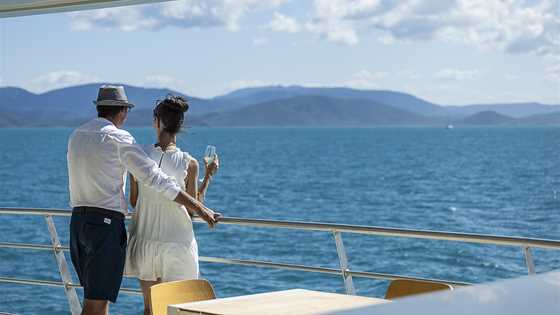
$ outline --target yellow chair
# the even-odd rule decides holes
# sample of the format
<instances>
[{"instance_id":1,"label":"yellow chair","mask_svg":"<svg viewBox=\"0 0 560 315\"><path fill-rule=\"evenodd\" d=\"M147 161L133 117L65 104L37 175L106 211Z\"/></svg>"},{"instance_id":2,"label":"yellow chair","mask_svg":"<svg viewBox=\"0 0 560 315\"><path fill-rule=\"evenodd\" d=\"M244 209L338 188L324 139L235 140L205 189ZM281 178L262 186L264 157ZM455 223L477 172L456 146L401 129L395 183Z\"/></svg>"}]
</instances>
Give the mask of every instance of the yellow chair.
<instances>
[{"instance_id":1,"label":"yellow chair","mask_svg":"<svg viewBox=\"0 0 560 315\"><path fill-rule=\"evenodd\" d=\"M452 286L448 284L427 281L413 280L398 279L391 281L386 293L385 299L394 299L412 295L427 293L435 291L446 290L453 290Z\"/></svg>"},{"instance_id":2,"label":"yellow chair","mask_svg":"<svg viewBox=\"0 0 560 315\"><path fill-rule=\"evenodd\" d=\"M168 305L214 299L216 298L212 285L206 280L198 279L196 280L185 280L161 283L151 287L150 292L151 311L153 315L166 315Z\"/></svg>"}]
</instances>

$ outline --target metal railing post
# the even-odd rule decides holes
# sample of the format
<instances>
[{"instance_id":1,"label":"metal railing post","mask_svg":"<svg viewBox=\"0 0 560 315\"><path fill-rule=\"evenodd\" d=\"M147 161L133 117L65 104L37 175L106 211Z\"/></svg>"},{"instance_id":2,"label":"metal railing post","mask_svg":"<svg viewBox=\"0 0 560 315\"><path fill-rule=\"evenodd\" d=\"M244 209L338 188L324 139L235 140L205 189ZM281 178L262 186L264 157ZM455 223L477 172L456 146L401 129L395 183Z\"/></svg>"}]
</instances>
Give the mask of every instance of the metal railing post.
<instances>
[{"instance_id":1,"label":"metal railing post","mask_svg":"<svg viewBox=\"0 0 560 315\"><path fill-rule=\"evenodd\" d=\"M523 249L525 260L529 275L534 274L535 274L535 269L534 262L530 247L528 246L524 246Z\"/></svg>"},{"instance_id":2,"label":"metal railing post","mask_svg":"<svg viewBox=\"0 0 560 315\"><path fill-rule=\"evenodd\" d=\"M69 305L72 315L78 315L82 312L82 308L74 286L72 284L72 280L62 246L59 239L54 222L51 215L45 215L45 219L48 227L54 252L59 269L60 276L64 285L65 292Z\"/></svg>"},{"instance_id":3,"label":"metal railing post","mask_svg":"<svg viewBox=\"0 0 560 315\"><path fill-rule=\"evenodd\" d=\"M341 272L345 286L346 294L355 295L355 290L352 279L352 275L349 272L347 255L344 247L341 234L339 231L333 230L333 234L335 239L336 247L340 265Z\"/></svg>"}]
</instances>

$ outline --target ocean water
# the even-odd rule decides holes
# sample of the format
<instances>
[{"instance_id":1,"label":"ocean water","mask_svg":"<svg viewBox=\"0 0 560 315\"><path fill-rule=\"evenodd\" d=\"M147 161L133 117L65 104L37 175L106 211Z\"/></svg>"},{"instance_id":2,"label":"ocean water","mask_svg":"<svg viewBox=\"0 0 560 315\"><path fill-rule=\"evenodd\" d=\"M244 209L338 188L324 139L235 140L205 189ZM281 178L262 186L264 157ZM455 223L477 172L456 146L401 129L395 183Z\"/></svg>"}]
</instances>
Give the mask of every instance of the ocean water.
<instances>
[{"instance_id":1,"label":"ocean water","mask_svg":"<svg viewBox=\"0 0 560 315\"><path fill-rule=\"evenodd\" d=\"M355 129L288 129L256 128L216 129L192 128L181 134L178 145L200 159L207 144L215 145L220 155L220 171L208 191L206 204L228 216L254 218L327 222L560 239L560 186L560 128L459 128L452 130L441 128L386 128ZM343 234L351 269L473 282L481 282L524 275L526 271L521 248L371 236ZM0 129L0 207L68 208L66 145L71 129ZM247 228L222 225L211 231L201 223L195 226L201 256L208 256L265 260L337 268L338 262L333 236L329 233L260 228ZM201 274L213 283L219 297L295 288L303 288L344 293L343 280L337 276L207 263L201 263ZM0 283L0 312L28 314L66 314L68 309L63 289ZM52 252L8 249L0 249L0 277L35 278L60 281ZM49 243L49 235L43 217L0 215L0 242L24 242ZM113 314L138 314L142 312L142 297L121 293L117 303L110 307ZM560 251L533 250L537 273L560 268ZM354 278L358 295L383 296L388 282ZM130 129L140 143L153 143L155 136L151 128ZM67 244L68 219L58 217L55 221L63 242ZM135 279L125 279L123 286L138 287Z\"/></svg>"}]
</instances>

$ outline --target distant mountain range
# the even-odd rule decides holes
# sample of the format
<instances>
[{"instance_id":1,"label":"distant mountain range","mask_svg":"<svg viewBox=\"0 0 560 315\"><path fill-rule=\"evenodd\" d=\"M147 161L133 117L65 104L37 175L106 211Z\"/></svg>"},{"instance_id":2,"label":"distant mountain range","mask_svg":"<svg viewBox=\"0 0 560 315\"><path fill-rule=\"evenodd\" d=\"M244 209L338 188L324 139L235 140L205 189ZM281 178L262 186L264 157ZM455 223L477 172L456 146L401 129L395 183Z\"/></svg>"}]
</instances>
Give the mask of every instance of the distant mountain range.
<instances>
[{"instance_id":1,"label":"distant mountain range","mask_svg":"<svg viewBox=\"0 0 560 315\"><path fill-rule=\"evenodd\" d=\"M324 96L308 95L301 95L288 98L271 100L256 104L247 106L234 111L206 114L200 118L208 124L214 126L357 126L380 125L410 125L435 123L434 119L374 101L366 99L337 98Z\"/></svg>"},{"instance_id":2,"label":"distant mountain range","mask_svg":"<svg viewBox=\"0 0 560 315\"><path fill-rule=\"evenodd\" d=\"M464 117L478 113L488 111L492 111L497 113L515 118L520 118L540 114L550 114L555 112L559 112L559 107L537 103L511 103L509 104L484 104L446 107L447 113L452 116L462 116Z\"/></svg>"},{"instance_id":3,"label":"distant mountain range","mask_svg":"<svg viewBox=\"0 0 560 315\"><path fill-rule=\"evenodd\" d=\"M486 111L478 112L458 121L455 122L455 124L478 125L503 125L513 123L515 122L515 119L509 116L504 115L494 111Z\"/></svg>"},{"instance_id":4,"label":"distant mountain range","mask_svg":"<svg viewBox=\"0 0 560 315\"><path fill-rule=\"evenodd\" d=\"M277 86L246 88L213 98L205 99L187 96L169 89L145 88L125 85L128 98L137 106L129 115L127 125L132 126L150 126L152 119L152 110L156 100L164 97L168 94L182 95L190 101L187 123L193 126L368 126L391 125L441 125L454 124L461 125L560 124L560 105L549 105L537 103L480 104L461 106L442 106L402 92L378 90L361 90L337 87L329 88L310 88L298 86ZM95 108L92 102L96 97L99 84L89 84L59 89L40 94L35 94L17 87L0 87L0 127L35 126L75 126L95 116Z\"/></svg>"},{"instance_id":5,"label":"distant mountain range","mask_svg":"<svg viewBox=\"0 0 560 315\"><path fill-rule=\"evenodd\" d=\"M400 92L377 90L358 90L354 89L337 87L329 88L312 88L297 86L273 86L269 87L265 87L247 88L231 92L223 96L216 97L217 100L232 101L238 104L245 105L252 105L260 103L284 99L292 99L298 96L319 96L327 98L344 99L357 100L355 101L367 100L390 106L413 113L424 115L441 115L445 114L445 109L435 104L418 98L412 95Z\"/></svg>"}]
</instances>

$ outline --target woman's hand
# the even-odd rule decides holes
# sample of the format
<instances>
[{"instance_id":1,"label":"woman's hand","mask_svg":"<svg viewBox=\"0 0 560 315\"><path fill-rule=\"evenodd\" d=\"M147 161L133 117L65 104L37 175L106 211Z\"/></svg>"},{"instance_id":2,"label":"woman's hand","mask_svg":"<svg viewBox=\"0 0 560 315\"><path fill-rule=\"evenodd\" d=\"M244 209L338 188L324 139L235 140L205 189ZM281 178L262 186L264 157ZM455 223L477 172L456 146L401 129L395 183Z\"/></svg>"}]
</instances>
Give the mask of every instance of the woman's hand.
<instances>
[{"instance_id":1,"label":"woman's hand","mask_svg":"<svg viewBox=\"0 0 560 315\"><path fill-rule=\"evenodd\" d=\"M205 159L204 158L205 169L205 173L204 178L199 188L196 196L198 201L203 202L206 191L213 175L218 171L219 167L219 158L217 154L215 154L214 158L211 163L207 163ZM198 173L196 173L196 177L198 177Z\"/></svg>"},{"instance_id":2,"label":"woman's hand","mask_svg":"<svg viewBox=\"0 0 560 315\"><path fill-rule=\"evenodd\" d=\"M217 154L215 154L215 156L211 163L206 163L206 161L204 161L205 165L205 176L212 176L216 174L219 168L219 159Z\"/></svg>"}]
</instances>

